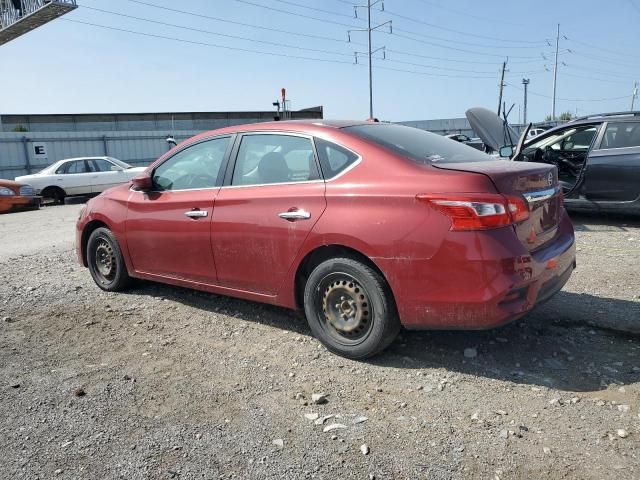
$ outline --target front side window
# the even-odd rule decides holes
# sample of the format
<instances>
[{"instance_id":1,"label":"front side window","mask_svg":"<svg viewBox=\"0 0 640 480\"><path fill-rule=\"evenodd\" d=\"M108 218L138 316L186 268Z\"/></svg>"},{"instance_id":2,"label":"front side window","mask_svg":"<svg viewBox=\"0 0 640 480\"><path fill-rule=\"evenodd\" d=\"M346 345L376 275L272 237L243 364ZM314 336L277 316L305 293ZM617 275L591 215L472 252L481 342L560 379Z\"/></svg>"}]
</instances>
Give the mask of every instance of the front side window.
<instances>
[{"instance_id":1,"label":"front side window","mask_svg":"<svg viewBox=\"0 0 640 480\"><path fill-rule=\"evenodd\" d=\"M239 149L231 185L256 185L297 182L316 180L320 177L316 164L313 145L310 139L291 135L257 134L243 136Z\"/></svg>"},{"instance_id":2,"label":"front side window","mask_svg":"<svg viewBox=\"0 0 640 480\"><path fill-rule=\"evenodd\" d=\"M368 124L346 127L345 130L359 137L374 143L415 162L424 164L437 163L450 163L488 161L494 159L479 151L464 144L424 130L399 125L376 123L378 124Z\"/></svg>"},{"instance_id":3,"label":"front side window","mask_svg":"<svg viewBox=\"0 0 640 480\"><path fill-rule=\"evenodd\" d=\"M161 191L184 190L211 188L219 185L218 180L221 168L229 142L229 136L205 141L186 148L173 156L156 168L153 175L154 189Z\"/></svg>"},{"instance_id":4,"label":"front side window","mask_svg":"<svg viewBox=\"0 0 640 480\"><path fill-rule=\"evenodd\" d=\"M538 149L542 150L549 149L557 151L571 151L584 152L588 151L591 144L597 132L597 126L587 125L588 126L573 127L558 131L550 135L546 136L542 139L527 146L523 151L525 155Z\"/></svg>"},{"instance_id":5,"label":"front side window","mask_svg":"<svg viewBox=\"0 0 640 480\"><path fill-rule=\"evenodd\" d=\"M640 122L617 122L608 124L602 141L599 149L639 147L640 145Z\"/></svg>"}]
</instances>

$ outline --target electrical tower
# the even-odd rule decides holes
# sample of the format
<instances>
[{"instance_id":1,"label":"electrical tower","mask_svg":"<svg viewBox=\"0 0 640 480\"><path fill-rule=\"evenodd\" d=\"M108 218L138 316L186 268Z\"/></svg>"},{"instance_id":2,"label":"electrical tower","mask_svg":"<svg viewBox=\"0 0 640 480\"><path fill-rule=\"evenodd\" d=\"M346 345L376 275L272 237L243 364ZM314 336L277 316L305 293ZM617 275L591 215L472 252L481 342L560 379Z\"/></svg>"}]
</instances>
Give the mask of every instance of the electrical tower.
<instances>
[{"instance_id":1,"label":"electrical tower","mask_svg":"<svg viewBox=\"0 0 640 480\"><path fill-rule=\"evenodd\" d=\"M77 8L76 0L0 0L0 46L25 34L71 11Z\"/></svg>"},{"instance_id":2,"label":"electrical tower","mask_svg":"<svg viewBox=\"0 0 640 480\"><path fill-rule=\"evenodd\" d=\"M367 5L353 5L356 19L358 16L358 8L365 8L367 12L367 28L348 30L348 40L351 41L351 32L367 32L368 36L368 52L355 52L355 61L358 62L358 55L368 55L369 85L369 118L374 119L373 106L373 85L372 62L373 55L379 51L383 51L383 59L386 58L385 45L374 50L372 47L372 32L388 25L389 27L389 33L392 33L392 21L385 22L372 27L371 16L371 9L380 3L380 11L384 11L384 0L367 0Z\"/></svg>"}]
</instances>

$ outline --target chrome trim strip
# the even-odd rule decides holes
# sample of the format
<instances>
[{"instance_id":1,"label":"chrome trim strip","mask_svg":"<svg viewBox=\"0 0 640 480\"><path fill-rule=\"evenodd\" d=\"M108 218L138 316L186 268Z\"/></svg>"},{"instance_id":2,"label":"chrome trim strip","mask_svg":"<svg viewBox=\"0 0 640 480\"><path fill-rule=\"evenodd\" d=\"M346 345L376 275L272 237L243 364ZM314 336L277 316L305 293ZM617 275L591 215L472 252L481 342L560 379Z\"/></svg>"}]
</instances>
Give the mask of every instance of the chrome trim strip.
<instances>
[{"instance_id":1,"label":"chrome trim strip","mask_svg":"<svg viewBox=\"0 0 640 480\"><path fill-rule=\"evenodd\" d=\"M523 197L524 196L528 203L532 203L544 201L548 200L554 196L559 192L557 187L552 188L539 191L529 192L523 193Z\"/></svg>"}]
</instances>

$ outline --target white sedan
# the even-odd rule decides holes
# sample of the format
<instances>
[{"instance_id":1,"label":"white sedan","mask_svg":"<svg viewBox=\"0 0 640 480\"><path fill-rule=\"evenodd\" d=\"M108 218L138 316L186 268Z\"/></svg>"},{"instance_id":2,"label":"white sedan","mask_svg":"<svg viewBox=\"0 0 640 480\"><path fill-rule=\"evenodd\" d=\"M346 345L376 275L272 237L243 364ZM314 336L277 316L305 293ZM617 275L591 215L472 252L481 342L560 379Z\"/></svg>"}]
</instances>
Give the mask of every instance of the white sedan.
<instances>
[{"instance_id":1,"label":"white sedan","mask_svg":"<svg viewBox=\"0 0 640 480\"><path fill-rule=\"evenodd\" d=\"M117 185L127 182L145 170L145 167L134 167L112 157L83 157L58 161L36 174L16 177L16 181L20 183L27 183L35 189L36 194L46 198L52 199L57 203L64 203L64 198L69 196L98 194L105 190Z\"/></svg>"}]
</instances>

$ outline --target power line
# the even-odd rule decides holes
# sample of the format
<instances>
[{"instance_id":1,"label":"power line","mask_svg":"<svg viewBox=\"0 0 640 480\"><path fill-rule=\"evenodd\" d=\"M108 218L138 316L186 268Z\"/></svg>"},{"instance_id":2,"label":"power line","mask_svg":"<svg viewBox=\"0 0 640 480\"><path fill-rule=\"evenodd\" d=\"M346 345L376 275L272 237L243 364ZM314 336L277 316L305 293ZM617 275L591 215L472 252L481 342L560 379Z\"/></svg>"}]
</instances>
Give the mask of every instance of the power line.
<instances>
[{"instance_id":1,"label":"power line","mask_svg":"<svg viewBox=\"0 0 640 480\"><path fill-rule=\"evenodd\" d=\"M163 35L154 34L116 27L104 25L78 20L65 19L63 18L59 20L79 24L115 31L153 38L173 41L200 46L204 46L235 51L288 58L302 60L348 65L355 65L354 62L338 60L303 56L257 50L216 44L185 39ZM380 69L413 74L431 77L458 78L473 79L491 79L495 77L470 76L449 75L423 72L379 66L374 67Z\"/></svg>"},{"instance_id":2,"label":"power line","mask_svg":"<svg viewBox=\"0 0 640 480\"><path fill-rule=\"evenodd\" d=\"M228 38L241 40L261 44L308 51L333 55L350 57L353 56L347 53L321 49L308 48L295 45L281 43L264 40L260 40L234 35L227 34L175 24L149 19L112 11L91 7L84 5L80 5L82 8L136 20L176 28L223 37Z\"/></svg>"},{"instance_id":3,"label":"power line","mask_svg":"<svg viewBox=\"0 0 640 480\"><path fill-rule=\"evenodd\" d=\"M130 2L172 12L210 20L257 29L273 32L321 40L324 40L343 43L347 43L348 40L305 33L301 33L253 24L246 23L198 13L189 11L172 8L139 0L125 0Z\"/></svg>"},{"instance_id":4,"label":"power line","mask_svg":"<svg viewBox=\"0 0 640 480\"><path fill-rule=\"evenodd\" d=\"M128 33L143 36L154 38L170 40L190 44L244 52L288 58L316 61L331 63L347 64L351 65L354 62L320 58L310 57L258 50L216 44L184 39L163 35L154 34L98 24L84 21L67 19L61 18L60 20L106 29Z\"/></svg>"},{"instance_id":5,"label":"power line","mask_svg":"<svg viewBox=\"0 0 640 480\"><path fill-rule=\"evenodd\" d=\"M78 5L85 9L90 10L145 22L175 28L229 38L252 42L255 43L314 52L353 58L353 54L328 50L308 48L294 45L255 39L234 35L226 34L165 22L145 18L83 5ZM474 74L483 74L490 75L494 73L490 71L479 71L438 66L398 60L386 59L390 62L431 69Z\"/></svg>"},{"instance_id":6,"label":"power line","mask_svg":"<svg viewBox=\"0 0 640 480\"><path fill-rule=\"evenodd\" d=\"M410 34L427 38L435 39L441 41L458 44L475 46L481 48L515 48L519 49L526 48L524 49L540 48L540 46L528 45L509 46L505 45L482 45L475 42L468 42L444 38L406 30L402 30L396 29L396 31ZM273 0L281 3L307 9L314 11L350 18L355 18L351 15L348 15L338 12L313 7L288 0ZM355 8L357 5L347 1L341 2L347 4ZM393 15L399 15L391 13ZM430 26L432 24L426 24Z\"/></svg>"},{"instance_id":7,"label":"power line","mask_svg":"<svg viewBox=\"0 0 640 480\"><path fill-rule=\"evenodd\" d=\"M272 12L277 12L285 14L299 17L336 25L348 28L357 28L359 27L354 25L316 17L299 13L293 12L286 10L275 8L271 6L264 5L247 0L233 0L239 3L245 4L264 9L266 9Z\"/></svg>"},{"instance_id":8,"label":"power line","mask_svg":"<svg viewBox=\"0 0 640 480\"><path fill-rule=\"evenodd\" d=\"M543 45L547 42L543 40L534 41L518 40L506 39L470 33L457 30L430 23L428 22L397 13L386 10L387 14L401 18L405 20L423 25L429 26L429 27L465 36L473 37L496 41L510 43L515 43L530 44Z\"/></svg>"},{"instance_id":9,"label":"power line","mask_svg":"<svg viewBox=\"0 0 640 480\"><path fill-rule=\"evenodd\" d=\"M454 13L458 15L462 15L480 20L491 22L492 24L496 21L495 17L493 18L479 16L468 12L467 11L454 9L447 7L425 0L419 0L420 2L425 4L442 10L447 11ZM512 25L516 25L520 26L524 24L508 22ZM502 20L501 18L501 23L506 23Z\"/></svg>"},{"instance_id":10,"label":"power line","mask_svg":"<svg viewBox=\"0 0 640 480\"><path fill-rule=\"evenodd\" d=\"M126 1L162 10L191 16L204 19L268 31L272 32L309 38L344 43L348 43L347 39L341 39L317 35L295 32L286 30L267 27L259 25L246 23L203 14L191 11L167 7L141 0L126 0ZM479 60L459 59L448 57L431 56L400 50L387 49L387 52L398 55L435 60L453 63L474 64L479 64L486 65L487 60ZM509 62L513 64L537 63L542 60L538 57L527 57L529 60L513 61ZM434 44L421 41L417 39L409 38L411 40L444 48L450 48L445 45ZM484 52L475 52L464 49L459 50L465 53L475 53L479 55L484 55ZM358 42L350 42L357 45L364 46L365 44ZM496 58L503 58L503 55L497 55ZM343 3L354 4L344 1Z\"/></svg>"},{"instance_id":11,"label":"power line","mask_svg":"<svg viewBox=\"0 0 640 480\"><path fill-rule=\"evenodd\" d=\"M628 98L628 95L618 97L605 98L591 99L579 99L563 98L557 97L557 100L568 102L602 102L619 100ZM552 99L553 97L548 95L542 94L529 90L528 93L532 95L548 99ZM510 86L518 90L522 91L524 90L514 84L510 83L506 83L506 85Z\"/></svg>"}]
</instances>

